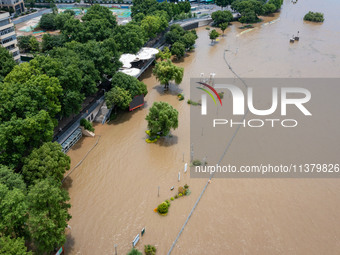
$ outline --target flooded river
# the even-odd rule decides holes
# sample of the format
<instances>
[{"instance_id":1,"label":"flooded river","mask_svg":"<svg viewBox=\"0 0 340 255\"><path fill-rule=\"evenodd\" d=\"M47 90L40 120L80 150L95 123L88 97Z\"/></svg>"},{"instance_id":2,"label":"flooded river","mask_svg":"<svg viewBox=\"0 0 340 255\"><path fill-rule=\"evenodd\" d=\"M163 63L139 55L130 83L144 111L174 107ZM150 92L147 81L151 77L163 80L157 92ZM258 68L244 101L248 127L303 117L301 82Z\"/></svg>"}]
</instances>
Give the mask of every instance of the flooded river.
<instances>
[{"instance_id":1,"label":"flooded river","mask_svg":"<svg viewBox=\"0 0 340 255\"><path fill-rule=\"evenodd\" d=\"M190 108L186 101L189 97L190 77L198 77L202 73L216 73L216 77L234 77L224 62L223 55L226 49L226 57L236 73L243 77L340 77L340 21L337 13L340 8L340 1L299 0L297 4L285 1L281 12L273 17L266 17L262 23L256 24L254 29L246 31L238 28L242 25L234 22L215 45L211 45L208 35L209 31L202 27L197 30L198 38L195 50L176 64L185 68L184 80L178 88L174 84L166 95L149 70L142 77L148 88L145 108L119 116L117 120L105 125L96 125L96 138L84 138L68 152L72 160L72 169L98 141L81 165L75 169L64 184L70 194L72 207L70 211L72 217L65 247L67 254L114 254L116 243L118 254L126 254L131 248L132 239L145 227L145 234L136 247L141 251L146 243L157 246L157 254L166 255L208 179L191 179L189 173L183 174L184 163L190 161ZM172 254L340 254L340 222L338 218L340 211L340 181L336 179L214 179L207 189L175 247ZM144 119L154 101L166 101L179 111L179 128L172 132L172 137L162 139L155 144L145 143L147 123ZM269 149L270 139L261 144L261 137L249 142L252 134L240 132L227 155L238 161L248 157L260 159ZM161 202L176 194L169 187L186 184L190 185L191 195L173 201L166 217L159 216L152 210ZM340 155L338 125L332 134L326 134L325 139L332 141L327 148L314 148L315 153L329 154L330 158ZM309 10L324 12L326 21L322 24L314 24L303 21L303 17ZM300 30L300 39L298 43L290 44L288 39ZM179 102L176 96L181 91L187 99ZM298 154L300 149L283 147L282 151L294 150ZM337 95L328 94L327 100L336 99ZM179 169L181 173L181 181L177 182ZM263 146L254 147L255 141ZM274 140L275 134L267 134ZM334 125L340 124L338 118Z\"/></svg>"}]
</instances>

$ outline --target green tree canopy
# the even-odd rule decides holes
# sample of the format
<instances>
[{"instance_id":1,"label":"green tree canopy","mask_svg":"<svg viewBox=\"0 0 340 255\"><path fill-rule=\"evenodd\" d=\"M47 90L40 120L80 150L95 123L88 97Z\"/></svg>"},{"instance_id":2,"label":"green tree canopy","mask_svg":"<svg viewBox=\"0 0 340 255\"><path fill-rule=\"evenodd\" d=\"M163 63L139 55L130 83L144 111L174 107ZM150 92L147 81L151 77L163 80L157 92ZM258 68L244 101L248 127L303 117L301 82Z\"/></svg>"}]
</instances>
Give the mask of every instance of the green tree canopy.
<instances>
[{"instance_id":1,"label":"green tree canopy","mask_svg":"<svg viewBox=\"0 0 340 255\"><path fill-rule=\"evenodd\" d=\"M220 34L214 29L212 30L211 30L209 34L209 38L210 38L212 42L218 38Z\"/></svg>"},{"instance_id":2,"label":"green tree canopy","mask_svg":"<svg viewBox=\"0 0 340 255\"><path fill-rule=\"evenodd\" d=\"M182 58L185 54L185 45L183 43L179 42L176 42L172 45L171 50L172 55L175 55L177 59L178 59Z\"/></svg>"},{"instance_id":3,"label":"green tree canopy","mask_svg":"<svg viewBox=\"0 0 340 255\"><path fill-rule=\"evenodd\" d=\"M20 190L16 188L12 189L14 190L9 190L4 184L0 184L0 235L5 235L10 236L14 238L24 236L26 236L26 228L25 224L27 220L27 207L28 209L26 197L23 190Z\"/></svg>"},{"instance_id":4,"label":"green tree canopy","mask_svg":"<svg viewBox=\"0 0 340 255\"><path fill-rule=\"evenodd\" d=\"M283 4L283 0L270 0L266 3L275 5L275 11L281 8L282 4Z\"/></svg>"},{"instance_id":5,"label":"green tree canopy","mask_svg":"<svg viewBox=\"0 0 340 255\"><path fill-rule=\"evenodd\" d=\"M133 19L137 14L141 13L146 16L147 15L156 11L159 10L159 6L160 4L155 0L133 0L133 4L131 8L131 15Z\"/></svg>"},{"instance_id":6,"label":"green tree canopy","mask_svg":"<svg viewBox=\"0 0 340 255\"><path fill-rule=\"evenodd\" d=\"M53 77L49 77L43 74L40 74L39 70L27 63L24 63L15 67L8 75L2 84L0 84L0 121L9 121L13 117L25 118L37 113L41 110L46 110L53 118L60 110L60 104L58 98L62 91L60 84L57 78Z\"/></svg>"},{"instance_id":7,"label":"green tree canopy","mask_svg":"<svg viewBox=\"0 0 340 255\"><path fill-rule=\"evenodd\" d=\"M126 254L129 255L143 255L141 254L143 253L138 250L134 248L133 248Z\"/></svg>"},{"instance_id":8,"label":"green tree canopy","mask_svg":"<svg viewBox=\"0 0 340 255\"><path fill-rule=\"evenodd\" d=\"M18 44L18 46L21 52L25 52L29 50L29 40L31 36L18 36L17 38Z\"/></svg>"},{"instance_id":9,"label":"green tree canopy","mask_svg":"<svg viewBox=\"0 0 340 255\"><path fill-rule=\"evenodd\" d=\"M16 64L16 63L13 58L12 54L10 54L8 50L3 47L0 47L0 82L5 78L8 73L10 73Z\"/></svg>"},{"instance_id":10,"label":"green tree canopy","mask_svg":"<svg viewBox=\"0 0 340 255\"><path fill-rule=\"evenodd\" d=\"M176 24L175 24L170 27L170 31L166 33L165 38L166 42L171 45L172 45L177 42L181 42L185 47L185 49L191 49L194 45L197 38L196 31L194 30L189 31L185 31L180 25Z\"/></svg>"},{"instance_id":11,"label":"green tree canopy","mask_svg":"<svg viewBox=\"0 0 340 255\"><path fill-rule=\"evenodd\" d=\"M56 47L63 47L64 43L65 45L66 40L65 36L61 34L62 35L56 35L44 34L42 38L42 51L45 52L51 50Z\"/></svg>"},{"instance_id":12,"label":"green tree canopy","mask_svg":"<svg viewBox=\"0 0 340 255\"><path fill-rule=\"evenodd\" d=\"M263 5L263 10L264 14L268 14L272 13L276 11L276 6L274 4L270 3L267 3Z\"/></svg>"},{"instance_id":13,"label":"green tree canopy","mask_svg":"<svg viewBox=\"0 0 340 255\"><path fill-rule=\"evenodd\" d=\"M46 14L43 14L41 17L39 27L40 25L40 28L48 30L55 30L56 28L55 20L56 16L54 13L50 13Z\"/></svg>"},{"instance_id":14,"label":"green tree canopy","mask_svg":"<svg viewBox=\"0 0 340 255\"><path fill-rule=\"evenodd\" d=\"M165 38L167 43L171 45L176 42L180 40L181 37L185 34L185 30L178 24L174 24L170 26L170 31L166 33Z\"/></svg>"},{"instance_id":15,"label":"green tree canopy","mask_svg":"<svg viewBox=\"0 0 340 255\"><path fill-rule=\"evenodd\" d=\"M186 33L180 38L180 42L185 46L185 49L192 49L194 45L196 40L198 37L195 30L190 30L192 31L186 31Z\"/></svg>"},{"instance_id":16,"label":"green tree canopy","mask_svg":"<svg viewBox=\"0 0 340 255\"><path fill-rule=\"evenodd\" d=\"M117 47L113 39L111 38L102 42L90 41L84 44L72 41L72 42L66 44L66 48L70 49L77 53L80 58L86 60L92 60L96 68L99 72L101 77L105 75L111 76L115 74L122 65L119 61L119 55L117 51Z\"/></svg>"},{"instance_id":17,"label":"green tree canopy","mask_svg":"<svg viewBox=\"0 0 340 255\"><path fill-rule=\"evenodd\" d=\"M22 169L22 173L27 184L30 185L37 181L50 177L57 181L62 181L64 174L70 167L70 158L66 154L62 152L62 146L56 142L46 142L39 148L34 149L29 156L24 159L24 164Z\"/></svg>"},{"instance_id":18,"label":"green tree canopy","mask_svg":"<svg viewBox=\"0 0 340 255\"><path fill-rule=\"evenodd\" d=\"M112 15L114 14L106 7L98 5L100 4L95 4L88 9L86 13L82 18L82 20L88 22L88 21L99 20L104 19L108 21L110 26L113 28L114 27L117 25L116 16Z\"/></svg>"},{"instance_id":19,"label":"green tree canopy","mask_svg":"<svg viewBox=\"0 0 340 255\"><path fill-rule=\"evenodd\" d=\"M178 111L175 109L169 104L165 102L154 102L153 106L150 108L149 113L146 117L146 119L148 122L148 127L150 131L151 136L162 135L160 136L165 136L169 134L171 128L176 129L178 126Z\"/></svg>"},{"instance_id":20,"label":"green tree canopy","mask_svg":"<svg viewBox=\"0 0 340 255\"><path fill-rule=\"evenodd\" d=\"M132 24L129 23L125 25L120 25L115 28L113 38L117 45L117 48L119 52L124 53L137 53L144 44L146 41L146 34L144 30L139 26L135 24L131 23Z\"/></svg>"},{"instance_id":21,"label":"green tree canopy","mask_svg":"<svg viewBox=\"0 0 340 255\"><path fill-rule=\"evenodd\" d=\"M63 30L64 28L64 26L69 19L74 19L73 15L72 15L68 12L67 11L69 10L66 10L66 11L57 15L56 14L55 21L55 27L58 29ZM72 11L71 9L70 11Z\"/></svg>"},{"instance_id":22,"label":"green tree canopy","mask_svg":"<svg viewBox=\"0 0 340 255\"><path fill-rule=\"evenodd\" d=\"M0 83L0 152L0 164L5 164L13 168L17 168L21 163L24 156L28 155L33 148L40 146L43 142L52 140L54 126L57 122L53 118L60 110L60 103L58 98L62 91L62 89L57 78L44 75L36 68L27 63L23 63L12 70L5 78L4 83Z\"/></svg>"},{"instance_id":23,"label":"green tree canopy","mask_svg":"<svg viewBox=\"0 0 340 255\"><path fill-rule=\"evenodd\" d=\"M13 190L15 188L21 190L25 190L26 188L26 186L23 180L22 175L16 173L11 169L8 167L4 165L0 165L0 184L2 184L6 185L9 190Z\"/></svg>"},{"instance_id":24,"label":"green tree canopy","mask_svg":"<svg viewBox=\"0 0 340 255\"><path fill-rule=\"evenodd\" d=\"M219 27L220 27L224 35L224 32L227 28L228 27L228 23L226 21L225 23L221 23Z\"/></svg>"},{"instance_id":25,"label":"green tree canopy","mask_svg":"<svg viewBox=\"0 0 340 255\"><path fill-rule=\"evenodd\" d=\"M132 100L130 93L126 90L122 88L115 86L109 92L105 93L105 98L106 104L108 108L113 108L111 107L116 106L119 108L124 110L128 108Z\"/></svg>"},{"instance_id":26,"label":"green tree canopy","mask_svg":"<svg viewBox=\"0 0 340 255\"><path fill-rule=\"evenodd\" d=\"M50 56L54 58L60 59L64 65L70 65L77 66L80 70L82 82L81 80L81 87L80 91L87 96L94 94L97 90L97 84L100 80L100 72L96 69L95 64L92 60L86 58L81 56L82 55L70 49L64 48L55 48L53 51L49 52Z\"/></svg>"},{"instance_id":27,"label":"green tree canopy","mask_svg":"<svg viewBox=\"0 0 340 255\"><path fill-rule=\"evenodd\" d=\"M231 4L232 2L232 0L216 0L215 3L216 5L222 7L222 10L224 6L225 7Z\"/></svg>"},{"instance_id":28,"label":"green tree canopy","mask_svg":"<svg viewBox=\"0 0 340 255\"><path fill-rule=\"evenodd\" d=\"M153 69L153 73L160 82L160 83L165 85L165 89L168 89L170 81L175 81L176 85L177 84L181 83L183 78L184 68L175 66L169 59L157 63Z\"/></svg>"},{"instance_id":29,"label":"green tree canopy","mask_svg":"<svg viewBox=\"0 0 340 255\"><path fill-rule=\"evenodd\" d=\"M29 212L28 226L32 240L39 252L51 252L54 248L62 246L65 242L65 230L68 221L71 217L67 210L71 207L67 202L69 199L68 193L60 187L61 183L59 184L55 181L44 179L32 186L28 194Z\"/></svg>"},{"instance_id":30,"label":"green tree canopy","mask_svg":"<svg viewBox=\"0 0 340 255\"><path fill-rule=\"evenodd\" d=\"M32 252L28 252L26 247L24 238L11 238L7 236L0 236L0 254L5 255L32 255Z\"/></svg>"},{"instance_id":31,"label":"green tree canopy","mask_svg":"<svg viewBox=\"0 0 340 255\"><path fill-rule=\"evenodd\" d=\"M62 30L62 32L70 41L73 40L84 43L91 40L102 41L109 38L113 33L114 29L117 24L116 18L110 10L106 7L101 6L97 4L87 10L87 12L82 18L83 23L67 14L59 18L57 15L57 23L58 27Z\"/></svg>"},{"instance_id":32,"label":"green tree canopy","mask_svg":"<svg viewBox=\"0 0 340 255\"><path fill-rule=\"evenodd\" d=\"M144 96L148 93L146 85L142 82L140 81L136 78L128 75L121 72L117 72L112 78L112 87L116 86L128 91L131 96L131 100L132 99L136 96L140 95L144 95Z\"/></svg>"},{"instance_id":33,"label":"green tree canopy","mask_svg":"<svg viewBox=\"0 0 340 255\"><path fill-rule=\"evenodd\" d=\"M31 51L35 52L39 52L40 50L40 45L36 38L32 36L31 38L30 36L29 42L29 46Z\"/></svg>"},{"instance_id":34,"label":"green tree canopy","mask_svg":"<svg viewBox=\"0 0 340 255\"><path fill-rule=\"evenodd\" d=\"M256 22L259 20L257 16L263 14L263 2L256 0L236 0L231 4L231 8L241 14L241 17L239 21L242 23L251 23Z\"/></svg>"},{"instance_id":35,"label":"green tree canopy","mask_svg":"<svg viewBox=\"0 0 340 255\"><path fill-rule=\"evenodd\" d=\"M324 20L324 15L322 13L316 12L310 12L312 11L308 12L304 17L304 20L308 21L317 22L323 22Z\"/></svg>"},{"instance_id":36,"label":"green tree canopy","mask_svg":"<svg viewBox=\"0 0 340 255\"><path fill-rule=\"evenodd\" d=\"M37 113L23 119L22 118L12 117L10 121L0 122L0 152L0 164L5 164L11 167L16 168L21 164L24 156L28 155L33 148L38 147L43 143L52 140L53 134L54 125L53 121L49 115L45 110L42 110Z\"/></svg>"},{"instance_id":37,"label":"green tree canopy","mask_svg":"<svg viewBox=\"0 0 340 255\"><path fill-rule=\"evenodd\" d=\"M146 16L141 22L141 28L146 32L146 36L151 39L153 38L159 33L163 31L168 27L168 23L165 17L161 16Z\"/></svg>"},{"instance_id":38,"label":"green tree canopy","mask_svg":"<svg viewBox=\"0 0 340 255\"><path fill-rule=\"evenodd\" d=\"M211 16L214 22L214 25L218 26L223 23L227 23L233 20L233 16L231 12L229 11L223 11L219 10L214 12L213 12Z\"/></svg>"},{"instance_id":39,"label":"green tree canopy","mask_svg":"<svg viewBox=\"0 0 340 255\"><path fill-rule=\"evenodd\" d=\"M164 47L162 51L159 51L159 54L158 52L156 56L157 60L159 57L161 60L170 59L171 57L171 53L168 47Z\"/></svg>"}]
</instances>

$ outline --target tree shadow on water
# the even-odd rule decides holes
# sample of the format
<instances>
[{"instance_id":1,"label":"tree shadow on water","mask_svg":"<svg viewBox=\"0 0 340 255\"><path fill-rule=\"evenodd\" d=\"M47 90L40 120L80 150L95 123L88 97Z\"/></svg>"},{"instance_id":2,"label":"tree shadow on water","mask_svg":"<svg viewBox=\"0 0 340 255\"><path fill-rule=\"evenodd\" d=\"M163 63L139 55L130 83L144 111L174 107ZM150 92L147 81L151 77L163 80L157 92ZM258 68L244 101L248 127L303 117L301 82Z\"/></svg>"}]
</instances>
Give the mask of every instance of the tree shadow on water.
<instances>
[{"instance_id":1,"label":"tree shadow on water","mask_svg":"<svg viewBox=\"0 0 340 255\"><path fill-rule=\"evenodd\" d=\"M62 184L62 187L67 190L72 187L73 181L73 179L69 176L67 176L64 180Z\"/></svg>"},{"instance_id":2,"label":"tree shadow on water","mask_svg":"<svg viewBox=\"0 0 340 255\"><path fill-rule=\"evenodd\" d=\"M75 240L71 233L69 232L72 232L72 229L68 229L68 233L66 235L66 241L64 247L65 251L68 251L63 253L68 254L69 254L73 253L74 249Z\"/></svg>"},{"instance_id":3,"label":"tree shadow on water","mask_svg":"<svg viewBox=\"0 0 340 255\"><path fill-rule=\"evenodd\" d=\"M107 125L119 125L124 123L125 122L129 121L133 116L137 112L141 109L143 109L143 106L132 111L123 111L117 110L117 115L116 119L112 120L111 119L108 123L107 121Z\"/></svg>"},{"instance_id":4,"label":"tree shadow on water","mask_svg":"<svg viewBox=\"0 0 340 255\"><path fill-rule=\"evenodd\" d=\"M178 94L182 93L183 90L177 85L172 83L170 83L169 90L164 90L164 85L157 85L153 87L161 96L169 95L173 95L177 96Z\"/></svg>"},{"instance_id":5,"label":"tree shadow on water","mask_svg":"<svg viewBox=\"0 0 340 255\"><path fill-rule=\"evenodd\" d=\"M160 146L165 147L169 147L178 143L178 136L170 135L168 136L159 138L157 142L155 143L158 144Z\"/></svg>"}]
</instances>

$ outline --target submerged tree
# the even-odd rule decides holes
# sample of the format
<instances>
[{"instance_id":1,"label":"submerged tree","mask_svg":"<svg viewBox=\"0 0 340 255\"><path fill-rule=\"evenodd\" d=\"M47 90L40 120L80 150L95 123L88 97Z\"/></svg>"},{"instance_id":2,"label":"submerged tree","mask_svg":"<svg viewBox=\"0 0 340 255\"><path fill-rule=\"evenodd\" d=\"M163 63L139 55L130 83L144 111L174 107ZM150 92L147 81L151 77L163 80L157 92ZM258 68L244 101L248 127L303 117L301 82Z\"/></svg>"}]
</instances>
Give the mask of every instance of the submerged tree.
<instances>
[{"instance_id":1,"label":"submerged tree","mask_svg":"<svg viewBox=\"0 0 340 255\"><path fill-rule=\"evenodd\" d=\"M219 26L223 33L224 35L224 32L227 28L228 27L228 23L226 21L225 23L221 23L220 26Z\"/></svg>"},{"instance_id":2,"label":"submerged tree","mask_svg":"<svg viewBox=\"0 0 340 255\"><path fill-rule=\"evenodd\" d=\"M211 39L212 43L218 38L220 34L214 29L209 33L209 38Z\"/></svg>"},{"instance_id":3,"label":"submerged tree","mask_svg":"<svg viewBox=\"0 0 340 255\"><path fill-rule=\"evenodd\" d=\"M178 59L182 58L185 54L185 48L184 44L179 42L175 42L172 46L171 49L171 53L176 56L177 60Z\"/></svg>"},{"instance_id":4,"label":"submerged tree","mask_svg":"<svg viewBox=\"0 0 340 255\"><path fill-rule=\"evenodd\" d=\"M304 17L304 20L307 21L318 22L322 22L324 21L324 17L323 13L317 12L310 12L312 11L308 12Z\"/></svg>"},{"instance_id":5,"label":"submerged tree","mask_svg":"<svg viewBox=\"0 0 340 255\"><path fill-rule=\"evenodd\" d=\"M156 58L161 60L170 59L171 57L171 53L168 47L164 47L163 50L164 51L159 51L159 53L157 53Z\"/></svg>"},{"instance_id":6,"label":"submerged tree","mask_svg":"<svg viewBox=\"0 0 340 255\"><path fill-rule=\"evenodd\" d=\"M171 128L176 129L178 126L178 111L175 109L169 104L165 102L154 102L153 106L150 108L149 113L146 117L146 119L148 122L148 127L150 130L150 136L157 136L155 135L165 136L169 134Z\"/></svg>"},{"instance_id":7,"label":"submerged tree","mask_svg":"<svg viewBox=\"0 0 340 255\"><path fill-rule=\"evenodd\" d=\"M184 68L175 66L169 59L157 63L153 69L153 73L160 82L162 84L164 84L166 90L167 89L169 88L170 81L174 80L176 84L177 84L181 83L183 78Z\"/></svg>"}]
</instances>

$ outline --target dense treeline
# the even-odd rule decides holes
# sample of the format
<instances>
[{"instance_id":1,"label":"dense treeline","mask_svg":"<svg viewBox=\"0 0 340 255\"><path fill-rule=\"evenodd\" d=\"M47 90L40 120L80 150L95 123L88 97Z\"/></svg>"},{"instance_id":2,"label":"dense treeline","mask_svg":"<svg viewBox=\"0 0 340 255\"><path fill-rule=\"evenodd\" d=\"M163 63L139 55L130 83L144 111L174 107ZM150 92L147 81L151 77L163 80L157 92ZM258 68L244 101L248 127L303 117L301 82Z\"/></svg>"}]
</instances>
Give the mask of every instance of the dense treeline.
<instances>
[{"instance_id":1,"label":"dense treeline","mask_svg":"<svg viewBox=\"0 0 340 255\"><path fill-rule=\"evenodd\" d=\"M47 15L48 20L52 18L51 24L44 19L43 25L61 29L62 35L45 35L40 46L34 37L21 37L19 43L21 50L39 52L31 62L17 65L5 49L0 48L0 148L0 252L6 254L28 254L25 244L37 254L48 253L61 246L65 243L65 231L68 221L71 217L68 212L70 206L68 193L60 185L65 172L70 166L70 158L61 151L61 146L57 143L52 143L53 133L58 118L79 112L82 103L85 97L94 94L97 90L97 84L105 77L113 76L121 65L115 41L111 36L107 36L100 31L90 37L83 31L73 33L74 38L80 41L71 40L70 36L62 30L65 24L72 23L75 19L72 13L64 13L60 15L55 14ZM117 26L116 21L108 9L94 5L84 17L84 21L94 26L101 22L106 25L106 29Z\"/></svg>"},{"instance_id":2,"label":"dense treeline","mask_svg":"<svg viewBox=\"0 0 340 255\"><path fill-rule=\"evenodd\" d=\"M176 15L190 12L190 4L184 3L176 5L168 3L160 4L154 0L149 2L153 4L147 8L142 1L137 0L133 12L133 20L127 25L119 25L109 9L98 5L93 5L81 19L77 19L71 10L59 14L55 12L42 16L40 26L48 30L61 30L59 35L44 34L41 44L32 36L18 37L20 51L33 53L35 58L28 63L16 64L5 49L0 48L0 253L9 254L32 254L25 245L38 254L51 252L65 243L65 230L68 221L71 217L68 212L70 206L68 193L61 186L61 181L66 170L70 169L70 158L61 151L61 146L57 143L52 143L53 133L59 119L78 113L85 98L97 92L100 81L112 77L112 90L107 93L107 102L124 109L128 107L128 103L137 95L147 94L147 89L145 84L130 76L117 72L121 65L119 59L120 53L135 53L148 41L167 29L169 21ZM197 37L194 32L187 32L177 27L178 37L173 36L175 43L181 43L187 49L191 49ZM174 28L169 32L175 34Z\"/></svg>"},{"instance_id":3,"label":"dense treeline","mask_svg":"<svg viewBox=\"0 0 340 255\"><path fill-rule=\"evenodd\" d=\"M241 18L238 20L242 23L252 23L259 21L258 15L267 15L275 12L279 10L283 4L283 0L268 0L270 1L262 0L219 0L215 3L221 7L225 7L230 5L233 10L238 12L241 14ZM212 14L212 17L215 23L215 25L219 25L223 23L231 21L232 15L230 11L217 11Z\"/></svg>"},{"instance_id":4,"label":"dense treeline","mask_svg":"<svg viewBox=\"0 0 340 255\"><path fill-rule=\"evenodd\" d=\"M258 15L270 14L280 9L282 4L283 4L283 0L269 0L267 3L266 0L237 0L232 2L231 7L234 10L240 13L241 17L239 21L242 23L251 23L259 21Z\"/></svg>"}]
</instances>

